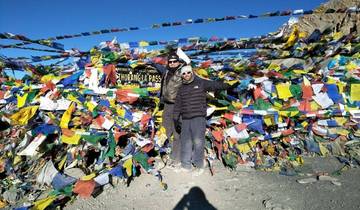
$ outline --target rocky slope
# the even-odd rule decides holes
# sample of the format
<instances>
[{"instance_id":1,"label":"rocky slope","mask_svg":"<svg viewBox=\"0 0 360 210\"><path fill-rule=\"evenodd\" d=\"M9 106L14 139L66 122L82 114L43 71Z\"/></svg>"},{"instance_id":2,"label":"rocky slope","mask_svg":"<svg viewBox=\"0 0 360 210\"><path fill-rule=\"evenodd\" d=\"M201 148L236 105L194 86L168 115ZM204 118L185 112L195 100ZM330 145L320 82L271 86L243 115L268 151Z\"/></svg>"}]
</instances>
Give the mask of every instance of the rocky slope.
<instances>
[{"instance_id":1,"label":"rocky slope","mask_svg":"<svg viewBox=\"0 0 360 210\"><path fill-rule=\"evenodd\" d=\"M313 14L304 16L299 19L300 30L305 32L312 33L316 29L320 29L320 31L324 31L325 29L330 28L336 31L340 31L344 34L348 34L351 28L356 27L358 34L360 31L360 13L335 13L331 14ZM333 9L337 10L352 7L360 7L360 0L333 0L319 6L316 11L324 12L329 9Z\"/></svg>"}]
</instances>

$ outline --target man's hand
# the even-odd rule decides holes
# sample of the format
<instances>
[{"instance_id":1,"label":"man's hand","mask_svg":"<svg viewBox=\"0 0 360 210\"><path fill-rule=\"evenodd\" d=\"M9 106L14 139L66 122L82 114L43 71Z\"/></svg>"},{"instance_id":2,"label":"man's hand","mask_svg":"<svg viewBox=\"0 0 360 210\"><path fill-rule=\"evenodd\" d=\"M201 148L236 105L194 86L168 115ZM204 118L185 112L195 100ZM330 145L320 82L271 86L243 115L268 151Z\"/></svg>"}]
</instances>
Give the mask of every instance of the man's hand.
<instances>
[{"instance_id":1,"label":"man's hand","mask_svg":"<svg viewBox=\"0 0 360 210\"><path fill-rule=\"evenodd\" d=\"M179 135L181 132L181 130L182 124L180 120L174 120L174 124L175 130Z\"/></svg>"}]
</instances>

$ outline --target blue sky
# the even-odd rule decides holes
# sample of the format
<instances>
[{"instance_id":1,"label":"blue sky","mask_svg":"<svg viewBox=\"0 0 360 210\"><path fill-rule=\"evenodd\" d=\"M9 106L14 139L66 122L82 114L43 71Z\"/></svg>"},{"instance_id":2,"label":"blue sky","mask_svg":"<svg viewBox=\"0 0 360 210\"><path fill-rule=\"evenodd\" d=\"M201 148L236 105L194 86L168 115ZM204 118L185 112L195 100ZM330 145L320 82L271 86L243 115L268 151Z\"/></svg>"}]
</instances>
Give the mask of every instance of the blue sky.
<instances>
[{"instance_id":1,"label":"blue sky","mask_svg":"<svg viewBox=\"0 0 360 210\"><path fill-rule=\"evenodd\" d=\"M60 0L56 1L42 0L0 0L0 32L7 32L24 35L32 39L37 39L51 37L59 35L70 34L111 28L134 27L146 28L155 23L182 21L190 18L194 20L198 18L220 17L236 15L258 15L266 12L281 11L291 9L313 9L327 1L323 0L204 0L197 1L191 0L172 1L168 0L142 1L116 0ZM221 37L250 37L265 34L276 30L290 17L273 17L220 22L216 23L191 25L134 31L62 40L58 42L65 44L65 49L76 48L83 50L88 50L102 41L110 40L116 37L119 42L125 42L145 40L172 40L186 37L199 36L210 37L214 35ZM10 49L0 49L0 54L10 57L37 55L51 55L52 53ZM5 40L0 40L0 44L10 44L17 42ZM35 45L27 45L31 47L39 47Z\"/></svg>"}]
</instances>

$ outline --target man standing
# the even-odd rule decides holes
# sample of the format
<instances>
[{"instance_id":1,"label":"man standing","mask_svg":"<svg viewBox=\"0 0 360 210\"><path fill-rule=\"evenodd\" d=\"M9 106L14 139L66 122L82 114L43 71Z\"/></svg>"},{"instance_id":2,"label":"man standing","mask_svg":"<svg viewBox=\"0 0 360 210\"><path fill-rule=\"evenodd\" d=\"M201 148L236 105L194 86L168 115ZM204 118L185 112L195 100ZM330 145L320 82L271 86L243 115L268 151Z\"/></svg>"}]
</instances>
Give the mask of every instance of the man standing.
<instances>
[{"instance_id":1,"label":"man standing","mask_svg":"<svg viewBox=\"0 0 360 210\"><path fill-rule=\"evenodd\" d=\"M193 73L191 66L185 66L181 68L181 73L183 85L179 88L175 102L174 115L174 123L176 127L180 127L180 116L182 118L180 139L181 143L181 168L177 171L190 171L192 167L192 163L195 165L196 169L195 175L199 175L203 173L204 169L204 148L205 142L206 120L206 112L207 108L206 97L206 91L213 91L231 88L231 86L225 83L218 81L213 81L200 78Z\"/></svg>"},{"instance_id":2,"label":"man standing","mask_svg":"<svg viewBox=\"0 0 360 210\"><path fill-rule=\"evenodd\" d=\"M181 146L180 142L179 133L175 131L174 123L173 118L174 120L173 112L174 114L174 105L177 92L182 83L180 69L183 65L183 62L180 62L179 56L175 52L168 54L167 64L167 68L159 64L152 64L162 76L160 98L164 106L162 118L162 124L166 131L166 135L170 142L170 139L173 134L173 141L171 145L170 163L166 164L171 167L175 167L180 165ZM185 59L187 62L191 62L189 60Z\"/></svg>"}]
</instances>

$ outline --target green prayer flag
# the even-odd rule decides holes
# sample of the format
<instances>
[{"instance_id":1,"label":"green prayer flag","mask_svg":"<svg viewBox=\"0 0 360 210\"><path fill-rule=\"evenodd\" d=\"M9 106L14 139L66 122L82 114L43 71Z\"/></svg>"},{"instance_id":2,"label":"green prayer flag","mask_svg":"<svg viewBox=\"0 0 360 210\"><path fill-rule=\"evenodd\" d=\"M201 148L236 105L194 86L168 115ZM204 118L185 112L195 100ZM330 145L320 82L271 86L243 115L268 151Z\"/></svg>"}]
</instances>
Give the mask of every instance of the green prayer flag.
<instances>
[{"instance_id":1,"label":"green prayer flag","mask_svg":"<svg viewBox=\"0 0 360 210\"><path fill-rule=\"evenodd\" d=\"M38 93L40 91L36 90L33 90L29 92L26 100L26 103L28 103L32 102L35 97Z\"/></svg>"},{"instance_id":2,"label":"green prayer flag","mask_svg":"<svg viewBox=\"0 0 360 210\"><path fill-rule=\"evenodd\" d=\"M64 188L58 190L54 190L49 193L50 196L53 196L51 195L55 196L60 195L71 196L72 194L73 189L73 185L67 185L69 186L65 186Z\"/></svg>"},{"instance_id":3,"label":"green prayer flag","mask_svg":"<svg viewBox=\"0 0 360 210\"><path fill-rule=\"evenodd\" d=\"M290 90L291 94L297 98L297 99L301 99L302 93L302 89L300 85L296 85L292 84L291 86L290 84Z\"/></svg>"},{"instance_id":4,"label":"green prayer flag","mask_svg":"<svg viewBox=\"0 0 360 210\"><path fill-rule=\"evenodd\" d=\"M106 138L106 135L82 135L81 138L86 141L92 144L97 144L98 141L104 138Z\"/></svg>"},{"instance_id":5,"label":"green prayer flag","mask_svg":"<svg viewBox=\"0 0 360 210\"><path fill-rule=\"evenodd\" d=\"M256 100L254 104L254 109L257 110L266 110L270 108L271 108L271 104L263 99L260 98Z\"/></svg>"},{"instance_id":6,"label":"green prayer flag","mask_svg":"<svg viewBox=\"0 0 360 210\"><path fill-rule=\"evenodd\" d=\"M110 135L108 144L109 146L108 151L104 154L104 158L109 157L113 158L115 157L115 153L116 143L114 139L114 136L112 132L110 132L109 135L109 137Z\"/></svg>"},{"instance_id":7,"label":"green prayer flag","mask_svg":"<svg viewBox=\"0 0 360 210\"><path fill-rule=\"evenodd\" d=\"M148 159L148 157L144 154L145 153L139 152L133 156L134 160L140 164L146 171L148 171L150 167L147 161Z\"/></svg>"},{"instance_id":8,"label":"green prayer flag","mask_svg":"<svg viewBox=\"0 0 360 210\"><path fill-rule=\"evenodd\" d=\"M132 91L134 91L134 93L139 94L141 97L148 96L148 92L146 88L136 88Z\"/></svg>"},{"instance_id":9,"label":"green prayer flag","mask_svg":"<svg viewBox=\"0 0 360 210\"><path fill-rule=\"evenodd\" d=\"M233 153L226 153L228 154L223 154L222 157L226 165L233 169L235 168L237 163L238 163L237 158L237 156Z\"/></svg>"}]
</instances>

